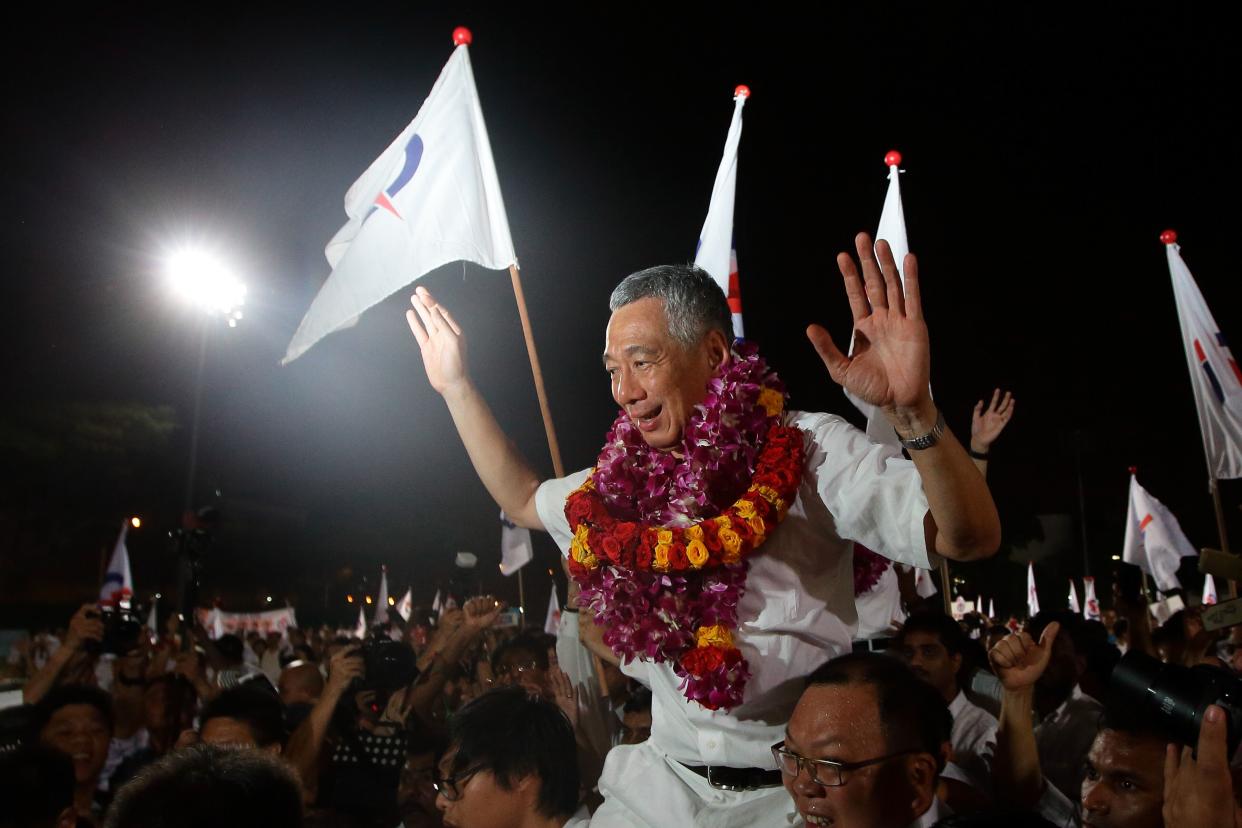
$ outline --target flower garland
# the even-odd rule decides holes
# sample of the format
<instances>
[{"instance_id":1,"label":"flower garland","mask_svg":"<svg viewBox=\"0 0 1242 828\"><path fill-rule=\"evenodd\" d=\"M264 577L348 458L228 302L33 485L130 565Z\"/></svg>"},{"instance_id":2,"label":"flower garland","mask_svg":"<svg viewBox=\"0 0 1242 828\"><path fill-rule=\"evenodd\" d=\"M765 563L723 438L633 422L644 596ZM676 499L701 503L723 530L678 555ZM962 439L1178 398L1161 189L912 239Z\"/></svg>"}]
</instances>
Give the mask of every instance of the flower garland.
<instances>
[{"instance_id":1,"label":"flower garland","mask_svg":"<svg viewBox=\"0 0 1242 828\"><path fill-rule=\"evenodd\" d=\"M686 697L710 709L732 708L741 702L750 669L731 637L737 625L737 605L745 585L748 558L780 523L796 496L804 461L802 432L779 423L785 400L783 388L752 345L738 342L728 366L710 383L708 396L686 426L681 457L649 448L624 413L618 418L592 475L566 500L566 514L573 532L568 569L581 587L580 598L604 628L604 641L628 663L635 657L671 663Z\"/></svg>"},{"instance_id":2,"label":"flower garland","mask_svg":"<svg viewBox=\"0 0 1242 828\"><path fill-rule=\"evenodd\" d=\"M880 580L891 564L890 561L855 541L853 555L853 582L854 594L856 598L871 590Z\"/></svg>"}]
</instances>

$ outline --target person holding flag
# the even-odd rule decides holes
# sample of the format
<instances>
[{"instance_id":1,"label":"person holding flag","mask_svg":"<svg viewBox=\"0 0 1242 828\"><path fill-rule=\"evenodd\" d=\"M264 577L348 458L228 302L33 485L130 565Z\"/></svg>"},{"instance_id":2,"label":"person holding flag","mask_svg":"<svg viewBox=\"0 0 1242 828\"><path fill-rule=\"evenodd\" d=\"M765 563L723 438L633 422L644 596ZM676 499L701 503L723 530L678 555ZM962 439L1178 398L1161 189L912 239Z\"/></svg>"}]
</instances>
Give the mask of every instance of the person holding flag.
<instances>
[{"instance_id":1,"label":"person holding flag","mask_svg":"<svg viewBox=\"0 0 1242 828\"><path fill-rule=\"evenodd\" d=\"M842 353L822 326L812 326L807 333L833 380L881 411L912 458L873 442L838 416L786 411L784 386L753 344L732 342L732 317L725 295L708 273L691 266L660 266L630 275L613 291L604 358L614 400L621 409L594 468L542 482L503 432L466 368L464 328L425 288L418 287L406 316L432 387L441 394L483 485L515 524L552 533L581 589L580 609L591 614L630 675L641 674L653 690L653 730L647 743L613 749L599 784L605 800L592 821L601 825L785 826L794 816L770 747L782 738L798 679L832 656L849 650L854 615L850 573L852 540L896 560L931 569L938 554L962 561L989 557L1000 543L999 519L985 482L931 400L928 386L930 355L916 260L906 256L904 288L889 246L860 233L855 242L860 267L847 253L838 258L858 334L852 356ZM668 589L688 597L674 613L651 612L647 596L662 602Z\"/></svg>"}]
</instances>

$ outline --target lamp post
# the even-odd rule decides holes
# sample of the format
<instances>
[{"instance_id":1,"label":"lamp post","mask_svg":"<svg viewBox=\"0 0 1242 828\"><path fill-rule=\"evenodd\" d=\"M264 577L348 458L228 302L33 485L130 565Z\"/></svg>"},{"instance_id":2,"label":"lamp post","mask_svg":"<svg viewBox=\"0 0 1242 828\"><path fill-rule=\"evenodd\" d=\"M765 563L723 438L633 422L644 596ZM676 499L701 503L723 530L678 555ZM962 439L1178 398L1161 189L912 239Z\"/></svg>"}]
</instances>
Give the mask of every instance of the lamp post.
<instances>
[{"instance_id":1,"label":"lamp post","mask_svg":"<svg viewBox=\"0 0 1242 828\"><path fill-rule=\"evenodd\" d=\"M184 508L187 520L194 511L194 494L204 374L210 327L213 318L224 318L229 327L235 327L243 317L242 310L245 301L246 287L231 268L218 256L204 248L182 248L171 253L167 258L165 269L170 287L179 298L204 313L199 325L199 344L194 386L194 402L190 436L190 450L185 491Z\"/></svg>"}]
</instances>

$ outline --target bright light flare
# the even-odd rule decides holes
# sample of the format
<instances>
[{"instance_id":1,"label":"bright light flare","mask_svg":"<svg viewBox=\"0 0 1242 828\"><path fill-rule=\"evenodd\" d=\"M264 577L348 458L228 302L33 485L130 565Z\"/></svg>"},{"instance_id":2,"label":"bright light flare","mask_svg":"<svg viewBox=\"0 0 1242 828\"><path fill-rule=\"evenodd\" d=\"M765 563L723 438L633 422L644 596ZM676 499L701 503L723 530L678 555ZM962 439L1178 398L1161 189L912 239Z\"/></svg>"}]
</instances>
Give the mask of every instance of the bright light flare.
<instances>
[{"instance_id":1,"label":"bright light flare","mask_svg":"<svg viewBox=\"0 0 1242 828\"><path fill-rule=\"evenodd\" d=\"M141 517L135 516L130 518L130 525L136 529L141 528L142 524Z\"/></svg>"},{"instance_id":2,"label":"bright light flare","mask_svg":"<svg viewBox=\"0 0 1242 828\"><path fill-rule=\"evenodd\" d=\"M235 326L237 320L241 318L241 308L244 304L247 290L245 285L225 262L210 252L197 248L182 248L171 253L166 260L165 269L171 287L185 301L209 313L223 315L229 318L230 325Z\"/></svg>"}]
</instances>

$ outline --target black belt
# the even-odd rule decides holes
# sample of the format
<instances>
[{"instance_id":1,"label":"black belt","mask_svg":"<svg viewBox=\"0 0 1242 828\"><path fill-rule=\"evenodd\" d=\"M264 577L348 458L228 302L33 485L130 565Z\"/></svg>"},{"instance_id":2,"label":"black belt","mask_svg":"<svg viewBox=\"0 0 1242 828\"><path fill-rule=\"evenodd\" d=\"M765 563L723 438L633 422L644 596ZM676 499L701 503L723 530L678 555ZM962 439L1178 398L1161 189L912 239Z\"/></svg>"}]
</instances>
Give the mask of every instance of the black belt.
<instances>
[{"instance_id":1,"label":"black belt","mask_svg":"<svg viewBox=\"0 0 1242 828\"><path fill-rule=\"evenodd\" d=\"M856 640L852 642L852 648L853 652L882 652L888 649L892 646L894 639L886 637L887 638L876 638L872 639Z\"/></svg>"},{"instance_id":2,"label":"black belt","mask_svg":"<svg viewBox=\"0 0 1242 828\"><path fill-rule=\"evenodd\" d=\"M756 768L738 768L723 766L693 766L682 764L687 770L706 779L711 787L722 790L733 791L751 791L763 788L778 787L783 784L781 771L777 770L768 770Z\"/></svg>"}]
</instances>

